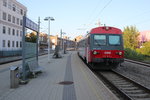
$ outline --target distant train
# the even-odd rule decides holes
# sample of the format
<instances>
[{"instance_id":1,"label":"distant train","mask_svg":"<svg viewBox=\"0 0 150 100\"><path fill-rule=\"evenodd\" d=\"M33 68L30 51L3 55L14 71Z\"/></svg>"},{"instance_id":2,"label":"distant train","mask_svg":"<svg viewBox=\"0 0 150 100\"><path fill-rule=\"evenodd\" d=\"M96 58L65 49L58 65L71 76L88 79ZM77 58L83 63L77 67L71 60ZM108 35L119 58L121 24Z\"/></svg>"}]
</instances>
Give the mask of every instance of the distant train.
<instances>
[{"instance_id":1,"label":"distant train","mask_svg":"<svg viewBox=\"0 0 150 100\"><path fill-rule=\"evenodd\" d=\"M104 26L102 27L93 28L84 38L79 41L77 45L78 51L79 56L83 59L94 69L111 69L115 68L119 65L124 61L124 53L123 40L122 31L120 29L113 27Z\"/></svg>"}]
</instances>

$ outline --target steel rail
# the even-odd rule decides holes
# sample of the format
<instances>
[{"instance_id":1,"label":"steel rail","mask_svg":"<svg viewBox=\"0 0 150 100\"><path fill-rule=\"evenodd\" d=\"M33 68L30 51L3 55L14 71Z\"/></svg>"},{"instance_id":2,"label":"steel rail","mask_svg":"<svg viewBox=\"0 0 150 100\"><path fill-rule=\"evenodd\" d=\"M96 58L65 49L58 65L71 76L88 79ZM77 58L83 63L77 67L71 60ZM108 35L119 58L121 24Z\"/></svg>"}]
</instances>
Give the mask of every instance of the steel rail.
<instances>
[{"instance_id":1,"label":"steel rail","mask_svg":"<svg viewBox=\"0 0 150 100\"><path fill-rule=\"evenodd\" d=\"M130 79L116 72L112 71L108 72L108 70L106 75L105 73L107 72L96 72L98 76L99 77L100 77L109 85L113 87L113 89L115 89L117 93L119 93L121 95L123 99L128 100L142 99L142 100L146 99L147 100L149 99L150 100L150 89L149 89ZM115 76L116 74L116 78ZM112 74L109 74L110 73ZM111 76L113 77L110 77Z\"/></svg>"},{"instance_id":2,"label":"steel rail","mask_svg":"<svg viewBox=\"0 0 150 100\"><path fill-rule=\"evenodd\" d=\"M133 63L138 64L145 66L150 67L150 64L141 62L136 61L128 59L124 59L125 61Z\"/></svg>"}]
</instances>

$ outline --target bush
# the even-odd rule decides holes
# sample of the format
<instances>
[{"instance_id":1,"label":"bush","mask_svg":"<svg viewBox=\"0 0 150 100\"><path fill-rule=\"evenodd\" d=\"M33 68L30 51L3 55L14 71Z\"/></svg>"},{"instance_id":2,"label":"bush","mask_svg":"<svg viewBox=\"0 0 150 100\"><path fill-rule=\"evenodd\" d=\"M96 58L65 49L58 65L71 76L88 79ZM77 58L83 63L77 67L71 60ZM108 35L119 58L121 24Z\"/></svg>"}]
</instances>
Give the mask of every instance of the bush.
<instances>
[{"instance_id":1,"label":"bush","mask_svg":"<svg viewBox=\"0 0 150 100\"><path fill-rule=\"evenodd\" d=\"M145 42L147 43L144 43L142 48L138 49L138 52L144 55L149 56L150 56L150 42Z\"/></svg>"},{"instance_id":2,"label":"bush","mask_svg":"<svg viewBox=\"0 0 150 100\"><path fill-rule=\"evenodd\" d=\"M145 57L145 56L137 52L136 51L129 48L125 48L125 58L136 60L138 60L143 61Z\"/></svg>"}]
</instances>

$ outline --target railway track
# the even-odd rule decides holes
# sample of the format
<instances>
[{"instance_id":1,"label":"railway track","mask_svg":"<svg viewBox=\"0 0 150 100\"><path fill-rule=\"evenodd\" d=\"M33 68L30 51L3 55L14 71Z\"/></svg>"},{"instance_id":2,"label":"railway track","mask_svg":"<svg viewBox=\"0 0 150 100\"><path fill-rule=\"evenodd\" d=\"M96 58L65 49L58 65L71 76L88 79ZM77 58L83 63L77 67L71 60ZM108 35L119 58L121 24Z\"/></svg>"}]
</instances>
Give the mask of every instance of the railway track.
<instances>
[{"instance_id":1,"label":"railway track","mask_svg":"<svg viewBox=\"0 0 150 100\"><path fill-rule=\"evenodd\" d=\"M120 100L150 100L150 89L149 89L144 86L143 86L136 82L124 76L123 76L115 71L111 70L107 71L98 71L92 70L90 65L89 65L82 59L85 63L93 72L94 73L101 79L99 80L102 80L107 87L110 88L111 91L115 94L117 95ZM150 67L149 66L149 64L142 63L134 61L128 60L130 62L146 66Z\"/></svg>"},{"instance_id":2,"label":"railway track","mask_svg":"<svg viewBox=\"0 0 150 100\"><path fill-rule=\"evenodd\" d=\"M100 72L95 72L98 77L107 84L108 87L112 87L110 88L114 90L111 91L116 91L114 92L119 94L119 98L120 97L124 100L150 100L150 90L147 88L129 79L124 76L123 76L118 73L114 71L98 71Z\"/></svg>"},{"instance_id":3,"label":"railway track","mask_svg":"<svg viewBox=\"0 0 150 100\"><path fill-rule=\"evenodd\" d=\"M136 61L128 59L125 59L126 62L129 62L141 65L148 67L150 67L150 64L141 62Z\"/></svg>"}]
</instances>

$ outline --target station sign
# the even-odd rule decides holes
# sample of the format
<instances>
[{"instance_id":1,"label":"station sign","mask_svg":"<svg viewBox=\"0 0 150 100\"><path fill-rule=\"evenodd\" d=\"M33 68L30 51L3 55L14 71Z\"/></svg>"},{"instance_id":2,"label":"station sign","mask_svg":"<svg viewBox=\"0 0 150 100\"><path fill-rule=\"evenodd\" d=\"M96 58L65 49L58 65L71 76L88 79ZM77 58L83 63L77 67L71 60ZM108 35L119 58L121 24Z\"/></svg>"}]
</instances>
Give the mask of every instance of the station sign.
<instances>
[{"instance_id":1,"label":"station sign","mask_svg":"<svg viewBox=\"0 0 150 100\"><path fill-rule=\"evenodd\" d=\"M28 18L26 17L24 17L25 21L25 27L26 27L37 32L38 32L38 24L37 24Z\"/></svg>"}]
</instances>

